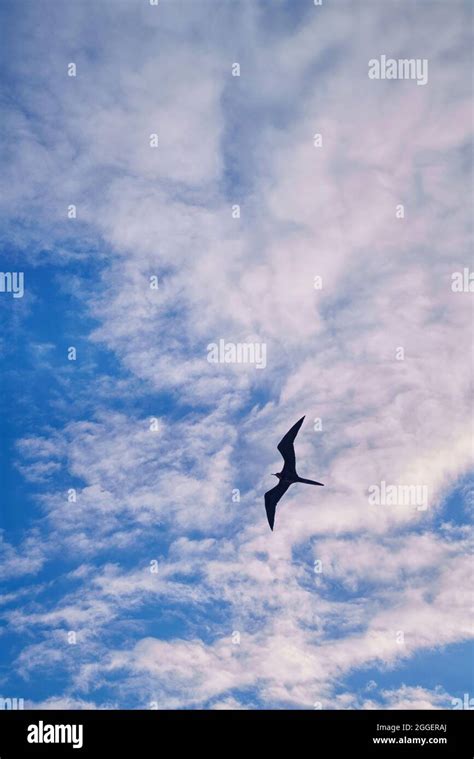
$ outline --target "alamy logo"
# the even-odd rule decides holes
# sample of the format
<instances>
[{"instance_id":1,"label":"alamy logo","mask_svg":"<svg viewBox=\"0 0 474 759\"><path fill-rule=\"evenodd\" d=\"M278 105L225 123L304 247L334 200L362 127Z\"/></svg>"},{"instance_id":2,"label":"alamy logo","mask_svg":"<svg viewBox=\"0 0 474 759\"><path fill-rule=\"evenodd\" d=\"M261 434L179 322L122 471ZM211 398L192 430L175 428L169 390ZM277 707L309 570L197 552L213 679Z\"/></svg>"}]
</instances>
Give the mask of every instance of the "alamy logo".
<instances>
[{"instance_id":1,"label":"alamy logo","mask_svg":"<svg viewBox=\"0 0 474 759\"><path fill-rule=\"evenodd\" d=\"M371 79L409 79L416 80L417 85L426 85L428 81L428 59L398 59L388 58L384 55L380 55L380 59L372 59L368 61L368 77Z\"/></svg>"},{"instance_id":2,"label":"alamy logo","mask_svg":"<svg viewBox=\"0 0 474 759\"><path fill-rule=\"evenodd\" d=\"M27 741L32 744L52 743L71 744L74 749L83 747L83 725L61 725L45 724L42 720L37 724L30 724L28 727Z\"/></svg>"},{"instance_id":3,"label":"alamy logo","mask_svg":"<svg viewBox=\"0 0 474 759\"><path fill-rule=\"evenodd\" d=\"M24 272L0 272L0 293L6 293L4 292L12 293L14 298L22 298L24 294Z\"/></svg>"},{"instance_id":4,"label":"alamy logo","mask_svg":"<svg viewBox=\"0 0 474 759\"><path fill-rule=\"evenodd\" d=\"M474 710L474 698L470 698L469 693L464 693L462 698L452 698L451 700L452 708L455 710L463 709L466 710Z\"/></svg>"},{"instance_id":5,"label":"alamy logo","mask_svg":"<svg viewBox=\"0 0 474 759\"><path fill-rule=\"evenodd\" d=\"M221 338L218 343L210 343L207 347L208 354L207 359L209 363L224 363L255 364L257 369L262 369L266 367L266 343L239 343L227 342Z\"/></svg>"},{"instance_id":6,"label":"alamy logo","mask_svg":"<svg viewBox=\"0 0 474 759\"><path fill-rule=\"evenodd\" d=\"M474 272L471 272L468 267L464 267L462 272L453 272L451 276L451 290L454 292L474 292Z\"/></svg>"},{"instance_id":7,"label":"alamy logo","mask_svg":"<svg viewBox=\"0 0 474 759\"><path fill-rule=\"evenodd\" d=\"M0 710L24 710L24 699L22 698L0 697Z\"/></svg>"},{"instance_id":8,"label":"alamy logo","mask_svg":"<svg viewBox=\"0 0 474 759\"><path fill-rule=\"evenodd\" d=\"M410 507L416 507L418 511L423 511L427 509L428 501L428 489L426 485L393 485L387 484L384 480L376 485L371 485L368 489L369 497L368 499L369 505L380 505Z\"/></svg>"}]
</instances>

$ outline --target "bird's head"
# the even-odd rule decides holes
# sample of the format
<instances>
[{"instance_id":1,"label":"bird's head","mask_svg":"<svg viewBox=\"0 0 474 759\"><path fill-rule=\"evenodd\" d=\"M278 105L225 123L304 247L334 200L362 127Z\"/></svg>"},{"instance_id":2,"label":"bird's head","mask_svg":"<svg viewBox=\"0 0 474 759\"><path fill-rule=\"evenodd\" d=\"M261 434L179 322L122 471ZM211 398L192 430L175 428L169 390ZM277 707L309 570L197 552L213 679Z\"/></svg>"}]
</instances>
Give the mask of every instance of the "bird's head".
<instances>
[{"instance_id":1,"label":"bird's head","mask_svg":"<svg viewBox=\"0 0 474 759\"><path fill-rule=\"evenodd\" d=\"M281 475L282 477L281 473L272 473L273 475L274 476L278 478L279 479L281 479Z\"/></svg>"}]
</instances>

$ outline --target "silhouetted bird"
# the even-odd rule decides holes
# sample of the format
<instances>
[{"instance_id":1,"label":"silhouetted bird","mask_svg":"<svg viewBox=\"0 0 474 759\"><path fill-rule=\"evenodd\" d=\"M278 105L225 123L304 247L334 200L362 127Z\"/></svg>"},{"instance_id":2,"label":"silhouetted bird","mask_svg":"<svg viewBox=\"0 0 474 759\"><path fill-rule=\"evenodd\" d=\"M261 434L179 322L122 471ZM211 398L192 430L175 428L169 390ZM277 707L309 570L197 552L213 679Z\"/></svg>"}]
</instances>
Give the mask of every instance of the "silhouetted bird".
<instances>
[{"instance_id":1,"label":"silhouetted bird","mask_svg":"<svg viewBox=\"0 0 474 759\"><path fill-rule=\"evenodd\" d=\"M305 417L303 416L286 434L279 443L277 447L284 460L284 465L282 471L273 475L279 479L279 483L273 488L265 493L265 505L268 521L271 529L273 530L276 506L281 498L293 483L302 483L323 486L322 483L299 477L296 471L294 441Z\"/></svg>"}]
</instances>

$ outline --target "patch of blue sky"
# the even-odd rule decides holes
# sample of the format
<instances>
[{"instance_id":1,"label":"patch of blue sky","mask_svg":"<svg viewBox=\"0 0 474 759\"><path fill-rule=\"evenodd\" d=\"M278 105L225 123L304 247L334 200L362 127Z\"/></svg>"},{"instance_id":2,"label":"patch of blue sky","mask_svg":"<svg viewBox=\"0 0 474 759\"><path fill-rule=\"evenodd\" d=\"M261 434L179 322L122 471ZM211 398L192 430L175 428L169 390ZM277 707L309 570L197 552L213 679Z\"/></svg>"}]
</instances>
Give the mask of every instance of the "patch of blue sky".
<instances>
[{"instance_id":1,"label":"patch of blue sky","mask_svg":"<svg viewBox=\"0 0 474 759\"><path fill-rule=\"evenodd\" d=\"M340 687L340 692L355 692L363 694L368 683L375 682L379 691L386 690L397 690L403 686L420 687L430 690L440 687L453 697L461 697L465 692L472 694L472 682L474 671L474 648L472 640L432 649L423 649L415 652L411 655L397 661L393 666L387 665L367 666L356 670L346 677ZM370 698L370 692L365 695Z\"/></svg>"}]
</instances>

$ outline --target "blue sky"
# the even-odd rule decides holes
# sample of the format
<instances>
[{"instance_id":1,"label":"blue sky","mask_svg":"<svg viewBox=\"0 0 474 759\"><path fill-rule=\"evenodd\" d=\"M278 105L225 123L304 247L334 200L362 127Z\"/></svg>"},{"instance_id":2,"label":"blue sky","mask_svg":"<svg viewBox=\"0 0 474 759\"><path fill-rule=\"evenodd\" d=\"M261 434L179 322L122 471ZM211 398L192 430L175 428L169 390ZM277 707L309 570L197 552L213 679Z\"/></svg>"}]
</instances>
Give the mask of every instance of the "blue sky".
<instances>
[{"instance_id":1,"label":"blue sky","mask_svg":"<svg viewBox=\"0 0 474 759\"><path fill-rule=\"evenodd\" d=\"M472 265L470 8L463 2L331 3L161 0L155 8L146 0L79 2L3 0L0 4L2 90L1 271L25 273L24 297L0 292L2 375L1 627L0 696L23 698L30 708L452 708L453 699L474 694L472 675L472 367L472 293L452 291L452 274ZM296 445L301 474L325 482L324 490L293 486L278 508L274 533L268 529L262 498L281 462L275 446L289 427L306 414ZM428 60L429 81L369 79L367 62L381 56ZM207 345L221 341L266 345L267 366L207 362ZM381 483L427 488L427 506L369 502L368 489Z\"/></svg>"}]
</instances>

